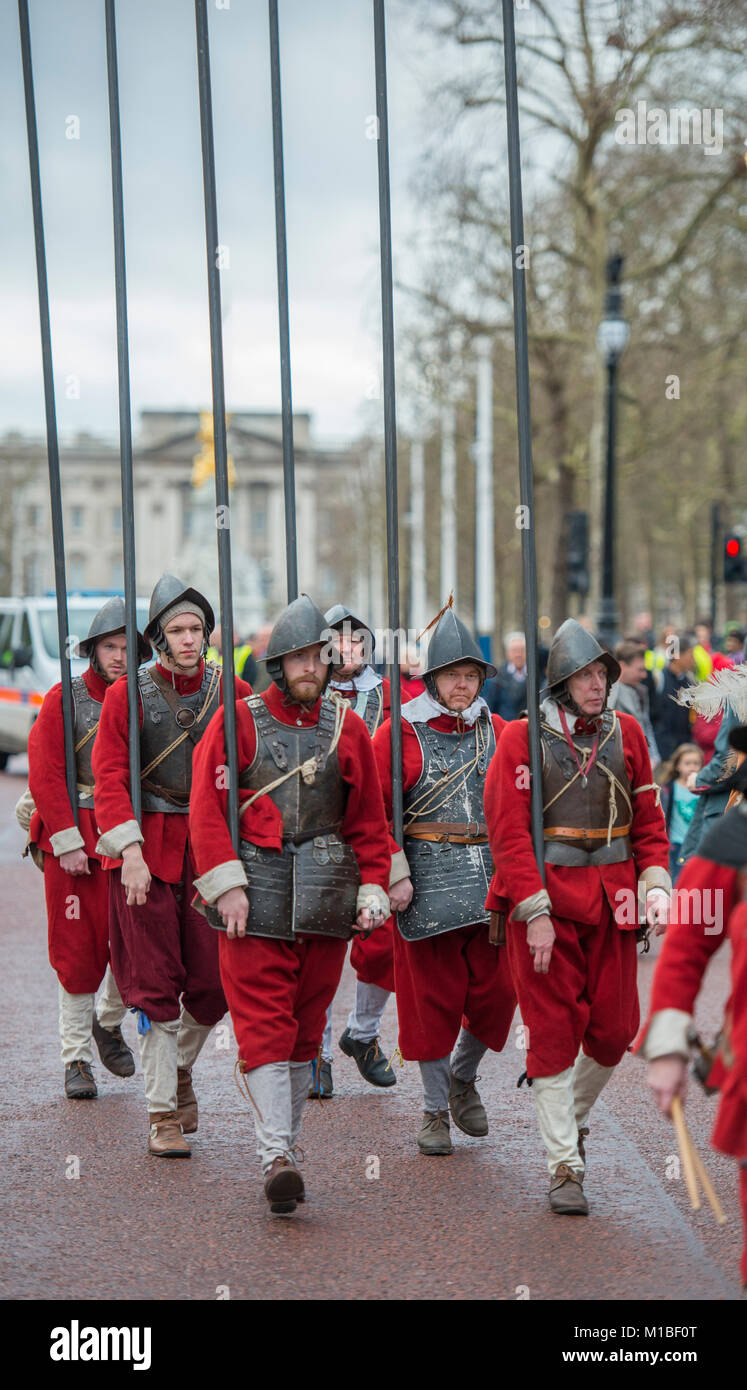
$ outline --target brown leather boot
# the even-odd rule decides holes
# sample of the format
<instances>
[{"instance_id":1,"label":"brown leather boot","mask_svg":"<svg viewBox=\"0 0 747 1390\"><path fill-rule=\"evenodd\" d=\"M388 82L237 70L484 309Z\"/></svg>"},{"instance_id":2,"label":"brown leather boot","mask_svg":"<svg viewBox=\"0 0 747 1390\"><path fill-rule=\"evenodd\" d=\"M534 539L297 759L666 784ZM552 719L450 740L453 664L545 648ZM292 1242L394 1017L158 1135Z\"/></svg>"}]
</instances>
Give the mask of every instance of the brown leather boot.
<instances>
[{"instance_id":1,"label":"brown leather boot","mask_svg":"<svg viewBox=\"0 0 747 1390\"><path fill-rule=\"evenodd\" d=\"M305 1197L303 1178L297 1168L284 1155L274 1159L265 1176L264 1183L264 1191L270 1206L270 1211L275 1214L287 1214L296 1210L297 1201L303 1201Z\"/></svg>"},{"instance_id":2,"label":"brown leather boot","mask_svg":"<svg viewBox=\"0 0 747 1390\"><path fill-rule=\"evenodd\" d=\"M191 1082L191 1067L179 1067L178 1072L177 1103L177 1115L184 1134L196 1132L198 1127L198 1111L197 1100Z\"/></svg>"},{"instance_id":3,"label":"brown leather boot","mask_svg":"<svg viewBox=\"0 0 747 1390\"><path fill-rule=\"evenodd\" d=\"M191 1149L183 1135L177 1112L158 1112L149 1114L150 1130L148 1143L149 1151L156 1156L191 1158Z\"/></svg>"},{"instance_id":4,"label":"brown leather boot","mask_svg":"<svg viewBox=\"0 0 747 1390\"><path fill-rule=\"evenodd\" d=\"M552 1211L559 1214L588 1215L588 1204L583 1191L583 1174L572 1169L566 1164L560 1164L551 1179L549 1199Z\"/></svg>"}]
</instances>

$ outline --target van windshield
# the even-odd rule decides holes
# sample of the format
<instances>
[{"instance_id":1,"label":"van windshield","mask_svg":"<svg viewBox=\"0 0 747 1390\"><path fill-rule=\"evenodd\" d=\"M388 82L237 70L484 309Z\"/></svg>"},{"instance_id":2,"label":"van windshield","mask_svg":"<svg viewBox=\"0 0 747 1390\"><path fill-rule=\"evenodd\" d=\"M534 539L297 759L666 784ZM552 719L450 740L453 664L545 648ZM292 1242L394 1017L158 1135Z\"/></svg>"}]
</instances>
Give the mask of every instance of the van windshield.
<instances>
[{"instance_id":1,"label":"van windshield","mask_svg":"<svg viewBox=\"0 0 747 1390\"><path fill-rule=\"evenodd\" d=\"M55 607L38 611L42 639L46 653L50 658L59 659L59 651L57 612ZM95 602L89 605L77 604L69 606L70 628L71 635L80 640L86 636L95 615L102 605ZM137 605L138 627L141 633L148 620L147 606Z\"/></svg>"}]
</instances>

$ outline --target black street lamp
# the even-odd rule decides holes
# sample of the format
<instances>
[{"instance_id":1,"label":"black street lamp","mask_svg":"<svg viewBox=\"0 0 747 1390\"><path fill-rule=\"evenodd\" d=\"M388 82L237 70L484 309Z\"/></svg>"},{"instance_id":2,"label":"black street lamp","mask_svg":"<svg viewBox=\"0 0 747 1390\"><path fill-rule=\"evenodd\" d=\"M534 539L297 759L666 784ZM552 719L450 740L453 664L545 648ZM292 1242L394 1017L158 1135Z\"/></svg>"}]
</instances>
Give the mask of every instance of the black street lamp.
<instances>
[{"instance_id":1,"label":"black street lamp","mask_svg":"<svg viewBox=\"0 0 747 1390\"><path fill-rule=\"evenodd\" d=\"M618 362L628 342L630 327L622 316L622 293L619 286L624 258L617 253L609 258L606 265L607 290L605 297L604 316L597 331L597 345L607 367L607 439L603 526L602 563L602 579L597 622L597 633L600 641L612 648L618 637L619 617L614 594L615 453L616 421L616 382Z\"/></svg>"}]
</instances>

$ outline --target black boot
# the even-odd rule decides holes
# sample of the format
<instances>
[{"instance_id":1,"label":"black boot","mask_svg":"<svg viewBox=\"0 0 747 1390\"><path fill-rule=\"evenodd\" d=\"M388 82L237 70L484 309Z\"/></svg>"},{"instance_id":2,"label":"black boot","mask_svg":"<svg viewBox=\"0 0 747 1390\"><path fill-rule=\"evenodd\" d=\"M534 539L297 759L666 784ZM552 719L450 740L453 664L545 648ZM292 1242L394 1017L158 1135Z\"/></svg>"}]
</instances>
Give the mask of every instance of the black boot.
<instances>
[{"instance_id":1,"label":"black boot","mask_svg":"<svg viewBox=\"0 0 747 1390\"><path fill-rule=\"evenodd\" d=\"M107 1070L120 1077L132 1076L136 1070L133 1054L124 1039L119 1026L109 1031L100 1024L94 1008L92 1024L92 1035L96 1043L101 1061Z\"/></svg>"},{"instance_id":2,"label":"black boot","mask_svg":"<svg viewBox=\"0 0 747 1390\"><path fill-rule=\"evenodd\" d=\"M96 1098L98 1093L96 1085L93 1078L90 1064L81 1060L77 1060L65 1066L65 1092L67 1097L73 1099L83 1099Z\"/></svg>"},{"instance_id":3,"label":"black boot","mask_svg":"<svg viewBox=\"0 0 747 1390\"><path fill-rule=\"evenodd\" d=\"M396 1078L388 1058L380 1049L378 1037L368 1041L354 1040L350 1035L350 1031L347 1027L339 1040L339 1045L344 1054L354 1059L363 1078L373 1086L382 1087L389 1087L396 1084Z\"/></svg>"}]
</instances>

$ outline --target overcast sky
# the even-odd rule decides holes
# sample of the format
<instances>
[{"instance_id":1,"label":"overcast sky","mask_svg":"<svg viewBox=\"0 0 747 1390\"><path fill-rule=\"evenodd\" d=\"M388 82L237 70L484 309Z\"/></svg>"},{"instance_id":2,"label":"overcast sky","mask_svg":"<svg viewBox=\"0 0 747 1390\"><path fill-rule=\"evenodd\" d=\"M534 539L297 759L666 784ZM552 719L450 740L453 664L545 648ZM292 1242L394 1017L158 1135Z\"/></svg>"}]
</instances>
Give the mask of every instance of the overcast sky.
<instances>
[{"instance_id":1,"label":"overcast sky","mask_svg":"<svg viewBox=\"0 0 747 1390\"><path fill-rule=\"evenodd\" d=\"M366 137L367 118L375 111L372 0L279 0L294 407L312 411L317 439L341 439L356 432L380 369L378 227L376 141ZM211 399L202 181L193 0L118 0L117 11L133 416L142 408L207 407ZM29 0L59 428L67 439L83 428L115 436L118 428L110 169L103 0ZM226 10L209 1L209 12L220 241L230 249L230 267L222 276L227 409L280 409L267 0L231 0ZM44 415L34 248L16 0L0 0L0 176L2 191L0 219L0 433L13 428L43 435ZM414 213L407 192L424 117L424 72L434 72L439 60L400 1L387 6L394 238L398 255ZM80 378L80 399L65 395L70 376ZM79 119L80 139L67 138L71 115Z\"/></svg>"}]
</instances>

